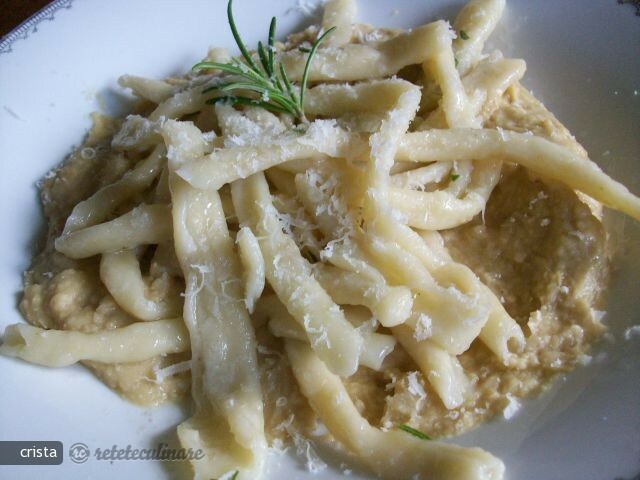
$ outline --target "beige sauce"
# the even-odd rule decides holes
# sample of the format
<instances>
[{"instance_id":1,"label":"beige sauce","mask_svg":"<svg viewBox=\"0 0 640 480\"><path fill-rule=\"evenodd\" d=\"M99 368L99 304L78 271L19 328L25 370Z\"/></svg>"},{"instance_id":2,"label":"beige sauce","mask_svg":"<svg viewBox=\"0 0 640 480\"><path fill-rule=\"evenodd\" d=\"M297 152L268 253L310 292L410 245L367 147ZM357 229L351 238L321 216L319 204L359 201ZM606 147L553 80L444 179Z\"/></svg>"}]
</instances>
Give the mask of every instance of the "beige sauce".
<instances>
[{"instance_id":1,"label":"beige sauce","mask_svg":"<svg viewBox=\"0 0 640 480\"><path fill-rule=\"evenodd\" d=\"M458 408L448 411L409 358L396 352L401 366L382 373L361 369L355 377L347 380L349 390L363 414L383 428L406 422L434 437L457 435L500 413L509 418L519 399L543 391L557 375L589 360L589 347L604 330L597 310L607 283L608 267L607 235L601 222L591 211L602 212L599 204L557 183L533 178L522 168L504 166L501 180L491 196L484 213L465 225L442 233L446 245L454 259L468 265L498 297L512 317L523 327L527 340L525 349L509 367L503 366L479 340L459 358L473 385L473 394ZM506 93L484 126L532 133L563 145L582 155L587 154L559 121L525 89L517 85ZM411 384L410 375L419 380L420 389Z\"/></svg>"},{"instance_id":2,"label":"beige sauce","mask_svg":"<svg viewBox=\"0 0 640 480\"><path fill-rule=\"evenodd\" d=\"M94 124L84 144L66 160L64 164L43 180L41 186L41 197L44 211L48 224L48 230L43 251L36 256L30 269L25 273L24 292L19 308L30 324L46 328L82 331L88 333L121 327L136 321L118 306L99 279L99 257L78 261L69 259L54 250L53 241L60 235L66 219L74 206L100 188L113 182L130 169L135 160L110 150L110 140L116 129L117 123L105 117L94 115ZM155 374L158 370L190 358L189 353L154 358L141 362L122 364L103 364L96 362L83 362L106 384L132 402L144 405L156 405L165 401L178 399L188 393L190 386L190 374L185 372L158 381Z\"/></svg>"},{"instance_id":3,"label":"beige sauce","mask_svg":"<svg viewBox=\"0 0 640 480\"><path fill-rule=\"evenodd\" d=\"M607 234L593 212L600 213L599 205L558 184L533 178L524 169L505 166L502 178L491 197L483 216L468 224L442 234L453 258L467 265L497 294L510 314L522 325L527 337L526 349L506 368L478 341L460 359L473 384L473 393L461 407L447 411L414 364L398 345L388 362L395 366L378 373L363 367L345 383L359 410L372 424L387 428L406 422L436 438L458 434L505 410L508 417L518 398L541 392L555 376L586 360L590 344L604 331L595 312L607 279ZM117 305L98 279L98 259L71 261L53 250L53 240L59 235L73 206L101 187L119 178L136 161L111 150L108 143L117 123L98 116L85 145L42 182L42 200L49 227L46 244L25 276L25 292L20 307L28 322L39 326L88 332L119 327L135 321ZM267 432L274 446L297 431L310 432L317 427L314 414L298 391L282 348L282 341L271 336L264 325L256 321L260 365L263 381ZM135 363L108 365L91 362L84 363L110 387L136 403L151 405L180 397L189 391L190 380L188 371L156 382L156 370L189 358L189 353ZM528 92L517 85L485 113L486 127L531 132L580 152L584 152L562 125Z\"/></svg>"}]
</instances>

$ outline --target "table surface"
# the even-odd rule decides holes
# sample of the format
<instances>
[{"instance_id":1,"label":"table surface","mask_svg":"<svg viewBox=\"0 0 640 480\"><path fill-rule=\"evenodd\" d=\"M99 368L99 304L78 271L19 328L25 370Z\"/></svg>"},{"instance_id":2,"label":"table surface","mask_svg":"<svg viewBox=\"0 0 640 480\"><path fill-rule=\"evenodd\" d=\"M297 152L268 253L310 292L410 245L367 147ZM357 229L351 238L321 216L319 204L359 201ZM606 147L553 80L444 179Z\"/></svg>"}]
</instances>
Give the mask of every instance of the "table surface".
<instances>
[{"instance_id":1,"label":"table surface","mask_svg":"<svg viewBox=\"0 0 640 480\"><path fill-rule=\"evenodd\" d=\"M50 3L50 0L0 0L0 31L0 38L4 36L32 15Z\"/></svg>"}]
</instances>

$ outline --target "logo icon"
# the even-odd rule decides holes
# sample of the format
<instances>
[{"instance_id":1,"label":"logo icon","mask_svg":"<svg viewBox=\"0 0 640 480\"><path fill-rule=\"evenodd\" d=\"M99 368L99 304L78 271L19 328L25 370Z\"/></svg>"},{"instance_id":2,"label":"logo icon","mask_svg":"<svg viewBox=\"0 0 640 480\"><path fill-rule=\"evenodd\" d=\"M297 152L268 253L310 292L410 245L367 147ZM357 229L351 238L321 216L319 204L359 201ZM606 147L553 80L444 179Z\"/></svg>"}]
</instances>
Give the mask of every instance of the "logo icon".
<instances>
[{"instance_id":1,"label":"logo icon","mask_svg":"<svg viewBox=\"0 0 640 480\"><path fill-rule=\"evenodd\" d=\"M70 447L69 452L69 456L71 460L75 463L80 464L85 463L88 459L90 455L90 450L85 444L81 443L75 443Z\"/></svg>"}]
</instances>

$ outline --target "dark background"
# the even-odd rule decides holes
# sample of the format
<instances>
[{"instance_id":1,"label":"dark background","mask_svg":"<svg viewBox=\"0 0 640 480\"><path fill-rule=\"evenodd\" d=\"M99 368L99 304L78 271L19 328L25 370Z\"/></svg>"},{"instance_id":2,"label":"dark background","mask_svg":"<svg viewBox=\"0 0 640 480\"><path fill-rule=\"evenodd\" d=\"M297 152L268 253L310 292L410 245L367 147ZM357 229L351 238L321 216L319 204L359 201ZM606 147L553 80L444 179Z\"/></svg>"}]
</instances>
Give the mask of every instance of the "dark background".
<instances>
[{"instance_id":1,"label":"dark background","mask_svg":"<svg viewBox=\"0 0 640 480\"><path fill-rule=\"evenodd\" d=\"M0 0L0 37L2 37L8 33L32 15L50 3L50 0Z\"/></svg>"}]
</instances>

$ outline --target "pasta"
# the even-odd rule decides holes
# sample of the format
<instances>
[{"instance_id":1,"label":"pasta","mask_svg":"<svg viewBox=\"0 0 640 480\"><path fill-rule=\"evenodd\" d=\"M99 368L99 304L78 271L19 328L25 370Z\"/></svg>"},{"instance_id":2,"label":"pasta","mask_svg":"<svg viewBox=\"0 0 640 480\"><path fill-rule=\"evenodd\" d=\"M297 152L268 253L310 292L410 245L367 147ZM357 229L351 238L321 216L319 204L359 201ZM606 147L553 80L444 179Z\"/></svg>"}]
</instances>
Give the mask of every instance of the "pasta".
<instances>
[{"instance_id":1,"label":"pasta","mask_svg":"<svg viewBox=\"0 0 640 480\"><path fill-rule=\"evenodd\" d=\"M485 478L490 479L501 478L504 468L501 462L480 449L467 449L443 443L421 441L397 431L382 432L371 427L360 415L352 403L339 378L331 374L323 364L315 357L308 347L294 341L287 341L287 349L294 371L303 391L327 425L339 439L354 451L369 465L374 472L387 478L409 478L421 476L451 480L467 478ZM389 449L390 444L396 448Z\"/></svg>"},{"instance_id":2,"label":"pasta","mask_svg":"<svg viewBox=\"0 0 640 480\"><path fill-rule=\"evenodd\" d=\"M261 296L265 283L265 271L264 260L260 251L258 241L250 229L243 227L238 233L236 239L238 246L238 252L243 266L243 270L245 278L245 292L244 297L247 310L252 314L256 300Z\"/></svg>"},{"instance_id":3,"label":"pasta","mask_svg":"<svg viewBox=\"0 0 640 480\"><path fill-rule=\"evenodd\" d=\"M147 323L136 323L129 326L108 331L89 334L79 332L47 330L28 325L19 324L8 327L4 337L0 352L4 354L21 358L30 362L46 366L57 367L67 366L82 360L90 360L109 363L126 362L133 362L150 358L154 356L185 351L189 348L188 335L180 319L166 319Z\"/></svg>"},{"instance_id":4,"label":"pasta","mask_svg":"<svg viewBox=\"0 0 640 480\"><path fill-rule=\"evenodd\" d=\"M174 317L181 314L182 300L177 292L158 301L150 299L140 268L140 264L133 250L126 249L115 252L102 254L100 266L100 278L116 301L125 311L142 320L157 320Z\"/></svg>"},{"instance_id":5,"label":"pasta","mask_svg":"<svg viewBox=\"0 0 640 480\"><path fill-rule=\"evenodd\" d=\"M362 305L368 308L376 319L385 327L391 327L405 322L410 314L413 301L411 291L404 287L393 287L382 282L378 283L356 273L323 264L316 264L314 275L322 286L336 302L342 305Z\"/></svg>"},{"instance_id":6,"label":"pasta","mask_svg":"<svg viewBox=\"0 0 640 480\"><path fill-rule=\"evenodd\" d=\"M21 309L30 324L13 324L5 331L0 353L45 366L60 367L81 362L112 377L111 386L151 381L139 373L144 365L161 365L153 381L161 387L173 377L190 373L193 413L176 429L181 445L203 453L191 462L194 478L257 479L264 473L269 448L304 442L314 423L327 426L326 447L347 450L374 475L390 479L502 480L505 464L488 452L438 441L473 427L503 410L506 401L540 392L560 370L573 368L604 329L596 314L606 281L608 238L601 220L601 204L640 220L640 199L594 164L569 133L521 84L526 62L483 50L505 7L505 0L470 0L452 25L442 19L405 32L357 24L355 1L328 0L321 23L276 44L274 19L267 44L250 53L238 39L241 58L215 48L187 76L160 81L126 74L118 82L141 100L134 113L121 120L97 117L85 145L97 157L90 161L77 153L43 182L44 208L50 225L46 246L27 273ZM236 32L229 2L229 25ZM93 175L98 164L106 173Z\"/></svg>"},{"instance_id":7,"label":"pasta","mask_svg":"<svg viewBox=\"0 0 640 480\"><path fill-rule=\"evenodd\" d=\"M170 181L173 204L173 222L176 227L175 247L186 281L184 318L192 340L192 393L197 409L193 416L178 427L178 435L184 445L205 451L205 458L194 462L195 475L199 478L217 477L234 467L239 467L247 477L260 473L265 460L266 444L264 436L262 396L256 369L256 348L255 339L241 293L240 263L234 253L219 195L216 191L206 191L195 189L176 176L175 171L187 158L203 153L204 143L195 127L168 122L162 131L166 142L171 148L169 163L172 177ZM193 140L186 145L182 140L186 137Z\"/></svg>"},{"instance_id":8,"label":"pasta","mask_svg":"<svg viewBox=\"0 0 640 480\"><path fill-rule=\"evenodd\" d=\"M452 161L467 158L471 155L477 160L485 160L502 157L512 162L525 166L535 172L558 180L570 187L588 195L610 207L621 211L636 219L640 219L640 200L619 183L606 176L595 163L579 157L566 149L538 137L514 132L477 130L460 132L450 130L429 132L420 140L427 140L415 142L422 133L410 134L401 145L398 156L402 161L429 161L429 157ZM448 155L438 155L445 149L449 151ZM447 148L455 143L455 148Z\"/></svg>"},{"instance_id":9,"label":"pasta","mask_svg":"<svg viewBox=\"0 0 640 480\"><path fill-rule=\"evenodd\" d=\"M288 310L304 328L313 347L323 359L336 373L348 376L354 373L358 364L362 340L356 331L350 326L339 308L309 272L309 268L294 242L287 236L282 233L277 212L270 201L268 186L262 173L232 186L232 193L235 207L241 221L252 226L261 238L260 247L266 261L266 276L279 297L286 305Z\"/></svg>"},{"instance_id":10,"label":"pasta","mask_svg":"<svg viewBox=\"0 0 640 480\"><path fill-rule=\"evenodd\" d=\"M171 210L168 205L142 205L113 220L64 234L56 242L56 249L70 258L85 258L101 253L113 252L125 248L132 248L141 244L159 244L171 240L172 228L168 215Z\"/></svg>"}]
</instances>

